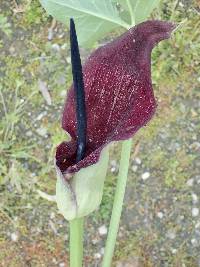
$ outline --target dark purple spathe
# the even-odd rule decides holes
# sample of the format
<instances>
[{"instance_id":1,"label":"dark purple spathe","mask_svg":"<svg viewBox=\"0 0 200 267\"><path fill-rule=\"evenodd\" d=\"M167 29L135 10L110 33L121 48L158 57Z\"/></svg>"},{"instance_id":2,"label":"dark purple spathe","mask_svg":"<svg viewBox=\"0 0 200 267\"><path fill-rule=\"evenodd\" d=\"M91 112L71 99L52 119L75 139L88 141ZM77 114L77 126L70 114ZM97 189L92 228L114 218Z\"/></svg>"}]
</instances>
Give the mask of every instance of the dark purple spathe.
<instances>
[{"instance_id":1,"label":"dark purple spathe","mask_svg":"<svg viewBox=\"0 0 200 267\"><path fill-rule=\"evenodd\" d=\"M152 117L156 108L156 103L153 92L151 80L151 49L160 41L170 37L170 33L174 29L174 25L168 22L155 20L153 21L147 21L132 28L121 36L108 44L94 51L86 62L83 67L87 121L87 136L86 153L84 158L76 164L77 135L76 132L76 112L73 85L69 90L64 108L62 120L62 128L71 135L71 141L62 143L57 147L56 156L56 163L62 172L72 173L97 162L101 151L105 145L113 141L125 140L133 136L137 130L146 124Z\"/></svg>"}]
</instances>

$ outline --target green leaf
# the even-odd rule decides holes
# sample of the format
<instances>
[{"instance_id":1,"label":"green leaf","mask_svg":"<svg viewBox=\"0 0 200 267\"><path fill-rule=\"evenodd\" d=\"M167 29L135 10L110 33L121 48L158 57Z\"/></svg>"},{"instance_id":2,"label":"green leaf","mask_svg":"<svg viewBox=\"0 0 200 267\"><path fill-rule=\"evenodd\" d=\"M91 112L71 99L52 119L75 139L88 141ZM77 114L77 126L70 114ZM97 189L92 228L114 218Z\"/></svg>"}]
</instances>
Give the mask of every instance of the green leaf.
<instances>
[{"instance_id":1,"label":"green leaf","mask_svg":"<svg viewBox=\"0 0 200 267\"><path fill-rule=\"evenodd\" d=\"M83 168L74 175L67 180L63 176L59 169L56 167L57 174L56 195L56 200L58 208L61 213L67 220L71 220L85 216L89 214L98 208L101 202L102 198L104 183L106 175L108 165L109 155L109 147L107 146L102 150L99 161L97 163L86 168Z\"/></svg>"},{"instance_id":2,"label":"green leaf","mask_svg":"<svg viewBox=\"0 0 200 267\"><path fill-rule=\"evenodd\" d=\"M47 0L39 0L48 13L57 19L65 24L69 24L69 18L73 17L75 21L79 43L81 45L89 46L89 45L106 33L109 32L115 28L121 26L127 29L130 27L126 22L121 19L118 11L115 4L108 0Z\"/></svg>"},{"instance_id":3,"label":"green leaf","mask_svg":"<svg viewBox=\"0 0 200 267\"><path fill-rule=\"evenodd\" d=\"M146 20L153 10L153 9L157 7L160 1L161 0L118 0L119 3L124 9L125 10L129 12L131 18L131 22L132 26Z\"/></svg>"}]
</instances>

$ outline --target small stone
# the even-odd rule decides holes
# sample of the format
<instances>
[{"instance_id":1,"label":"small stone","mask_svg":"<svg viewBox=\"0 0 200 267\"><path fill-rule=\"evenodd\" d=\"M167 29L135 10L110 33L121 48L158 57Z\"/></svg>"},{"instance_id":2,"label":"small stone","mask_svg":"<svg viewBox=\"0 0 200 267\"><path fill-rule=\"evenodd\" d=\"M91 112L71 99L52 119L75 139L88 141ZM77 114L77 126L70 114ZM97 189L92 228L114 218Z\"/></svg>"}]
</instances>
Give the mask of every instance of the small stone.
<instances>
[{"instance_id":1,"label":"small stone","mask_svg":"<svg viewBox=\"0 0 200 267\"><path fill-rule=\"evenodd\" d=\"M116 168L115 167L111 167L111 171L113 174L116 170Z\"/></svg>"},{"instance_id":2,"label":"small stone","mask_svg":"<svg viewBox=\"0 0 200 267\"><path fill-rule=\"evenodd\" d=\"M192 177L191 179L190 179L185 183L189 186L193 186L194 181Z\"/></svg>"},{"instance_id":3,"label":"small stone","mask_svg":"<svg viewBox=\"0 0 200 267\"><path fill-rule=\"evenodd\" d=\"M138 166L137 165L133 165L131 168L133 172L136 172L138 168Z\"/></svg>"},{"instance_id":4,"label":"small stone","mask_svg":"<svg viewBox=\"0 0 200 267\"><path fill-rule=\"evenodd\" d=\"M197 217L199 214L199 209L195 207L195 208L192 209L192 215L193 217Z\"/></svg>"},{"instance_id":5,"label":"small stone","mask_svg":"<svg viewBox=\"0 0 200 267\"><path fill-rule=\"evenodd\" d=\"M68 234L66 234L63 236L65 241L68 241L69 239L69 238ZM62 227L63 225L63 223L60 223L62 224L58 227Z\"/></svg>"},{"instance_id":6,"label":"small stone","mask_svg":"<svg viewBox=\"0 0 200 267\"><path fill-rule=\"evenodd\" d=\"M172 254L176 254L177 250L178 249L172 248L171 250Z\"/></svg>"},{"instance_id":7,"label":"small stone","mask_svg":"<svg viewBox=\"0 0 200 267\"><path fill-rule=\"evenodd\" d=\"M103 246L100 250L101 255L104 255L105 250Z\"/></svg>"},{"instance_id":8,"label":"small stone","mask_svg":"<svg viewBox=\"0 0 200 267\"><path fill-rule=\"evenodd\" d=\"M57 44L55 42L52 46L52 49L57 52L59 52L60 48L61 47Z\"/></svg>"},{"instance_id":9,"label":"small stone","mask_svg":"<svg viewBox=\"0 0 200 267\"><path fill-rule=\"evenodd\" d=\"M191 148L193 148L197 150L200 149L200 142L195 142L191 144Z\"/></svg>"},{"instance_id":10,"label":"small stone","mask_svg":"<svg viewBox=\"0 0 200 267\"><path fill-rule=\"evenodd\" d=\"M141 159L137 157L136 156L135 161L139 166L141 163Z\"/></svg>"},{"instance_id":11,"label":"small stone","mask_svg":"<svg viewBox=\"0 0 200 267\"><path fill-rule=\"evenodd\" d=\"M31 137L33 135L32 130L31 132L30 130L26 132L26 136Z\"/></svg>"},{"instance_id":12,"label":"small stone","mask_svg":"<svg viewBox=\"0 0 200 267\"><path fill-rule=\"evenodd\" d=\"M118 168L116 160L112 160L110 164L111 166L111 172L114 173L118 171Z\"/></svg>"},{"instance_id":13,"label":"small stone","mask_svg":"<svg viewBox=\"0 0 200 267\"><path fill-rule=\"evenodd\" d=\"M191 243L193 246L197 246L198 245L198 241L194 238L192 240L191 238Z\"/></svg>"},{"instance_id":14,"label":"small stone","mask_svg":"<svg viewBox=\"0 0 200 267\"><path fill-rule=\"evenodd\" d=\"M101 258L101 254L99 253L95 253L94 256L95 259L100 259Z\"/></svg>"},{"instance_id":15,"label":"small stone","mask_svg":"<svg viewBox=\"0 0 200 267\"><path fill-rule=\"evenodd\" d=\"M52 219L56 218L55 217L55 213L53 212L51 212L50 217Z\"/></svg>"},{"instance_id":16,"label":"small stone","mask_svg":"<svg viewBox=\"0 0 200 267\"><path fill-rule=\"evenodd\" d=\"M18 235L15 233L11 233L11 239L13 242L17 242L18 240Z\"/></svg>"},{"instance_id":17,"label":"small stone","mask_svg":"<svg viewBox=\"0 0 200 267\"><path fill-rule=\"evenodd\" d=\"M62 45L61 48L63 50L65 50L67 48L67 44L66 43Z\"/></svg>"},{"instance_id":18,"label":"small stone","mask_svg":"<svg viewBox=\"0 0 200 267\"><path fill-rule=\"evenodd\" d=\"M48 39L50 42L53 38L54 32L53 34L53 30L54 29L50 28L48 30Z\"/></svg>"},{"instance_id":19,"label":"small stone","mask_svg":"<svg viewBox=\"0 0 200 267\"><path fill-rule=\"evenodd\" d=\"M198 196L194 193L192 193L192 200L193 204L196 204L198 201Z\"/></svg>"},{"instance_id":20,"label":"small stone","mask_svg":"<svg viewBox=\"0 0 200 267\"><path fill-rule=\"evenodd\" d=\"M47 135L47 129L45 128L41 128L43 127L39 128L35 131L38 133L38 134L44 137Z\"/></svg>"},{"instance_id":21,"label":"small stone","mask_svg":"<svg viewBox=\"0 0 200 267\"><path fill-rule=\"evenodd\" d=\"M162 212L158 212L157 215L158 218L162 219L164 215Z\"/></svg>"},{"instance_id":22,"label":"small stone","mask_svg":"<svg viewBox=\"0 0 200 267\"><path fill-rule=\"evenodd\" d=\"M107 227L104 225L102 225L102 226L98 228L99 235L102 236L107 234Z\"/></svg>"},{"instance_id":23,"label":"small stone","mask_svg":"<svg viewBox=\"0 0 200 267\"><path fill-rule=\"evenodd\" d=\"M71 64L71 57L66 57L66 60L68 64Z\"/></svg>"},{"instance_id":24,"label":"small stone","mask_svg":"<svg viewBox=\"0 0 200 267\"><path fill-rule=\"evenodd\" d=\"M53 263L57 264L57 262L56 258L54 258L52 259Z\"/></svg>"},{"instance_id":25,"label":"small stone","mask_svg":"<svg viewBox=\"0 0 200 267\"><path fill-rule=\"evenodd\" d=\"M148 172L144 172L141 177L142 177L142 178L144 181L148 179L150 177L150 173Z\"/></svg>"},{"instance_id":26,"label":"small stone","mask_svg":"<svg viewBox=\"0 0 200 267\"><path fill-rule=\"evenodd\" d=\"M200 228L200 221L199 221L195 224L195 228Z\"/></svg>"},{"instance_id":27,"label":"small stone","mask_svg":"<svg viewBox=\"0 0 200 267\"><path fill-rule=\"evenodd\" d=\"M59 267L66 267L65 263L63 262L62 261L59 265Z\"/></svg>"},{"instance_id":28,"label":"small stone","mask_svg":"<svg viewBox=\"0 0 200 267\"><path fill-rule=\"evenodd\" d=\"M61 97L65 97L66 95L66 90L61 90L60 95Z\"/></svg>"},{"instance_id":29,"label":"small stone","mask_svg":"<svg viewBox=\"0 0 200 267\"><path fill-rule=\"evenodd\" d=\"M100 241L96 238L97 239L92 239L92 244L95 245Z\"/></svg>"},{"instance_id":30,"label":"small stone","mask_svg":"<svg viewBox=\"0 0 200 267\"><path fill-rule=\"evenodd\" d=\"M40 121L45 115L45 113L40 113L36 118L35 120Z\"/></svg>"}]
</instances>

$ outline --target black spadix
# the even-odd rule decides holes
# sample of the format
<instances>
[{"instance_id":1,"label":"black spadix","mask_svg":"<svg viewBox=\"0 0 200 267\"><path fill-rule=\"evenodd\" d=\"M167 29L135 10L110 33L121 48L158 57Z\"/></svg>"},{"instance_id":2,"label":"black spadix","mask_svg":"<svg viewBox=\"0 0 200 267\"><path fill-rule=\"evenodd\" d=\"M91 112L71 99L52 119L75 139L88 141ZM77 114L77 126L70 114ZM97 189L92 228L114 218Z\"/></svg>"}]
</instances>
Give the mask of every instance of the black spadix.
<instances>
[{"instance_id":1,"label":"black spadix","mask_svg":"<svg viewBox=\"0 0 200 267\"><path fill-rule=\"evenodd\" d=\"M72 71L75 94L76 106L77 128L77 149L76 160L77 164L80 160L82 160L85 154L86 146L86 140L87 120L86 115L85 98L84 85L82 69L81 60L80 56L78 43L74 21L71 17L70 22L70 34L71 56Z\"/></svg>"}]
</instances>

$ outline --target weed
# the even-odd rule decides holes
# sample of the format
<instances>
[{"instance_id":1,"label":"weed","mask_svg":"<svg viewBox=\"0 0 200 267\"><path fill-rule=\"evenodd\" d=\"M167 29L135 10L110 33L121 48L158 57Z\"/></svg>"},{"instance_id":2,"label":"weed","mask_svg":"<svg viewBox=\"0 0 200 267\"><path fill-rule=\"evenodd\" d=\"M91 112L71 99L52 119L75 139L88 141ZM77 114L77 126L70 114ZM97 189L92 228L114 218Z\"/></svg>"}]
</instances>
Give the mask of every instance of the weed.
<instances>
[{"instance_id":1,"label":"weed","mask_svg":"<svg viewBox=\"0 0 200 267\"><path fill-rule=\"evenodd\" d=\"M8 21L6 17L2 14L0 14L0 33L1 31L9 37L11 37L12 32L11 27L11 25Z\"/></svg>"},{"instance_id":2,"label":"weed","mask_svg":"<svg viewBox=\"0 0 200 267\"><path fill-rule=\"evenodd\" d=\"M24 6L25 11L23 15L23 25L30 27L34 25L38 25L46 21L47 21L48 16L47 15L44 11L40 4L38 0L31 0Z\"/></svg>"}]
</instances>

